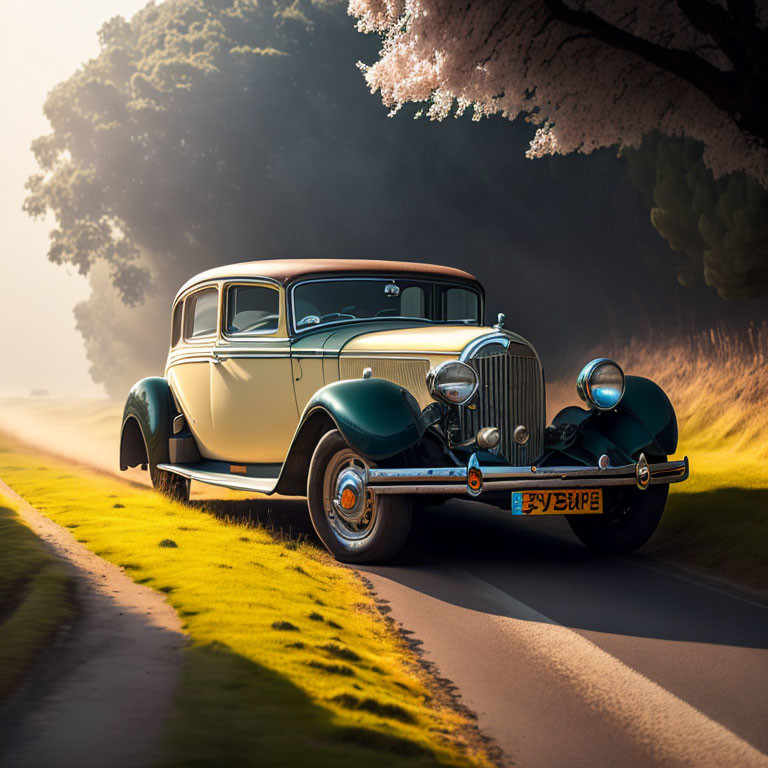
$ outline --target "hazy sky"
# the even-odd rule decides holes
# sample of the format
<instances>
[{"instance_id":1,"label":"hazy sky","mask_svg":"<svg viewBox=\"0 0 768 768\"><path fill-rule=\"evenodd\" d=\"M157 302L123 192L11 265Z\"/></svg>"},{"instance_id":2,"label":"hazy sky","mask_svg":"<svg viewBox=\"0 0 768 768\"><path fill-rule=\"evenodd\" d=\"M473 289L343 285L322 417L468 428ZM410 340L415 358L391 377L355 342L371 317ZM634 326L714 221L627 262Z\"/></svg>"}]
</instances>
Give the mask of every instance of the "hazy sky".
<instances>
[{"instance_id":1,"label":"hazy sky","mask_svg":"<svg viewBox=\"0 0 768 768\"><path fill-rule=\"evenodd\" d=\"M104 21L117 14L129 16L145 4L144 0L0 0L0 102L3 106L0 127L0 231L2 235L0 255L0 345L3 361L0 365L0 394L27 394L31 388L46 389L53 395L102 396L102 388L91 381L80 335L75 329L72 307L89 293L86 280L75 272L49 263L46 258L50 222L32 221L20 210L25 195L24 180L37 169L29 147L32 140L49 129L41 108L48 90L98 52L97 31Z\"/></svg>"}]
</instances>

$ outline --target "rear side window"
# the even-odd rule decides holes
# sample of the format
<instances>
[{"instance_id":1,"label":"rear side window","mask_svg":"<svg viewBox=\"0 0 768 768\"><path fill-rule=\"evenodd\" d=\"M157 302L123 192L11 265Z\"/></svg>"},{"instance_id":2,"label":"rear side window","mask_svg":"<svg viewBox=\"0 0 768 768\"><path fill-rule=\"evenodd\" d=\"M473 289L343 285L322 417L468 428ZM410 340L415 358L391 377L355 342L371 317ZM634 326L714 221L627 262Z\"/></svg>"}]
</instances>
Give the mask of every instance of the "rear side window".
<instances>
[{"instance_id":1,"label":"rear side window","mask_svg":"<svg viewBox=\"0 0 768 768\"><path fill-rule=\"evenodd\" d=\"M185 338L191 339L214 334L217 328L218 300L218 288L206 288L186 298L185 329Z\"/></svg>"},{"instance_id":2,"label":"rear side window","mask_svg":"<svg viewBox=\"0 0 768 768\"><path fill-rule=\"evenodd\" d=\"M172 323L171 346L176 346L180 340L182 325L182 313L183 303L181 300L176 306L173 313Z\"/></svg>"},{"instance_id":3,"label":"rear side window","mask_svg":"<svg viewBox=\"0 0 768 768\"><path fill-rule=\"evenodd\" d=\"M249 285L230 286L227 295L227 314L226 333L230 335L237 334L268 334L273 333L278 330L279 310L279 295L277 290L265 286Z\"/></svg>"}]
</instances>

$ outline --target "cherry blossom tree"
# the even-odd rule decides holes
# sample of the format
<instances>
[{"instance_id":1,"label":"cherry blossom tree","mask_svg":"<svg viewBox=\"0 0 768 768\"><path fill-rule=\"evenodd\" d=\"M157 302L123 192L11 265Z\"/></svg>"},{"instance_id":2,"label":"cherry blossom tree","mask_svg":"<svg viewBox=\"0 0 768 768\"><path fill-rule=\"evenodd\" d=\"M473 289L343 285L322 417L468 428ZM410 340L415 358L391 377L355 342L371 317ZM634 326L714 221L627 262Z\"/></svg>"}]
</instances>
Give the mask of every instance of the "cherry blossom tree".
<instances>
[{"instance_id":1,"label":"cherry blossom tree","mask_svg":"<svg viewBox=\"0 0 768 768\"><path fill-rule=\"evenodd\" d=\"M768 0L643 0L414 0L350 0L349 13L358 18L358 30L382 34L383 44L379 59L370 66L361 65L368 84L394 112L407 102L425 102L426 116L437 120L472 109L476 118L498 112L512 120L521 114L538 127L527 156L589 152L604 146L639 147L643 136L656 129L669 136L696 139L704 145L703 161L716 177L743 170L768 188Z\"/></svg>"}]
</instances>

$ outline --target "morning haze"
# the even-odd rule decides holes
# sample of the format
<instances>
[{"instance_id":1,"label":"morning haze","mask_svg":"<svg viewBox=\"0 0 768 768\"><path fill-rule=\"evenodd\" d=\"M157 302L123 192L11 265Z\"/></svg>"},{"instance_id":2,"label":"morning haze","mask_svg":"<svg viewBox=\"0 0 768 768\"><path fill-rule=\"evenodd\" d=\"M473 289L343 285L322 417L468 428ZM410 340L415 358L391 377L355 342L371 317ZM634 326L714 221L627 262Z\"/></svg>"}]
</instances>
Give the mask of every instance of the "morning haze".
<instances>
[{"instance_id":1,"label":"morning haze","mask_svg":"<svg viewBox=\"0 0 768 768\"><path fill-rule=\"evenodd\" d=\"M113 14L131 14L143 4L140 0L74 0L64 3L48 0L32 3L15 0L4 0L0 7L0 62L5 75L0 81L0 97L4 105L0 157L3 170L0 180L0 226L3 232L1 297L4 321L0 326L0 344L5 362L0 380L0 395L26 394L33 389L45 389L53 395L103 396L103 388L91 380L82 340L71 312L74 304L88 297L88 282L73 270L53 265L47 260L49 220L34 222L21 209L26 193L23 183L38 169L29 148L32 140L50 129L43 113L43 103L50 88L70 75L85 59L98 53L97 30ZM34 322L30 322L29 312L34 313Z\"/></svg>"}]
</instances>

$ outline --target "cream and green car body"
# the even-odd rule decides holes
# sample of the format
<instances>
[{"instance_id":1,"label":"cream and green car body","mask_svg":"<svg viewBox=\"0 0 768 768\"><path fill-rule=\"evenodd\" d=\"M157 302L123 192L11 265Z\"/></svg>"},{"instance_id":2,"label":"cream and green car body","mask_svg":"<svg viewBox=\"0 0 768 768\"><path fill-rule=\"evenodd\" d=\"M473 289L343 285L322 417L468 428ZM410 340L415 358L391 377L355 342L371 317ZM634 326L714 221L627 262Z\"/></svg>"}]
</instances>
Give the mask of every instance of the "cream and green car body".
<instances>
[{"instance_id":1,"label":"cream and green car body","mask_svg":"<svg viewBox=\"0 0 768 768\"><path fill-rule=\"evenodd\" d=\"M397 262L308 259L241 263L212 269L193 278L182 287L172 305L172 339L164 377L145 378L132 388L125 407L120 444L120 468L140 465L150 470L155 485L176 498L188 499L190 480L252 492L308 496L311 519L321 539L337 558L356 563L394 556L406 538L414 508L451 497L480 500L517 514L565 513L579 538L593 548L614 552L635 549L649 538L661 517L669 484L688 477L688 461L667 461L678 445L675 411L660 388L645 378L625 376L612 360L594 360L582 371L578 387L589 408L567 407L546 426L543 367L532 345L502 325L484 326L484 289L472 275L453 268ZM304 297L326 301L336 290L347 304L324 315L314 314ZM355 293L376 296L381 289L381 309L372 316L359 316ZM610 400L601 403L598 388L604 379ZM254 321L242 331L240 317Z\"/></svg>"}]
</instances>

